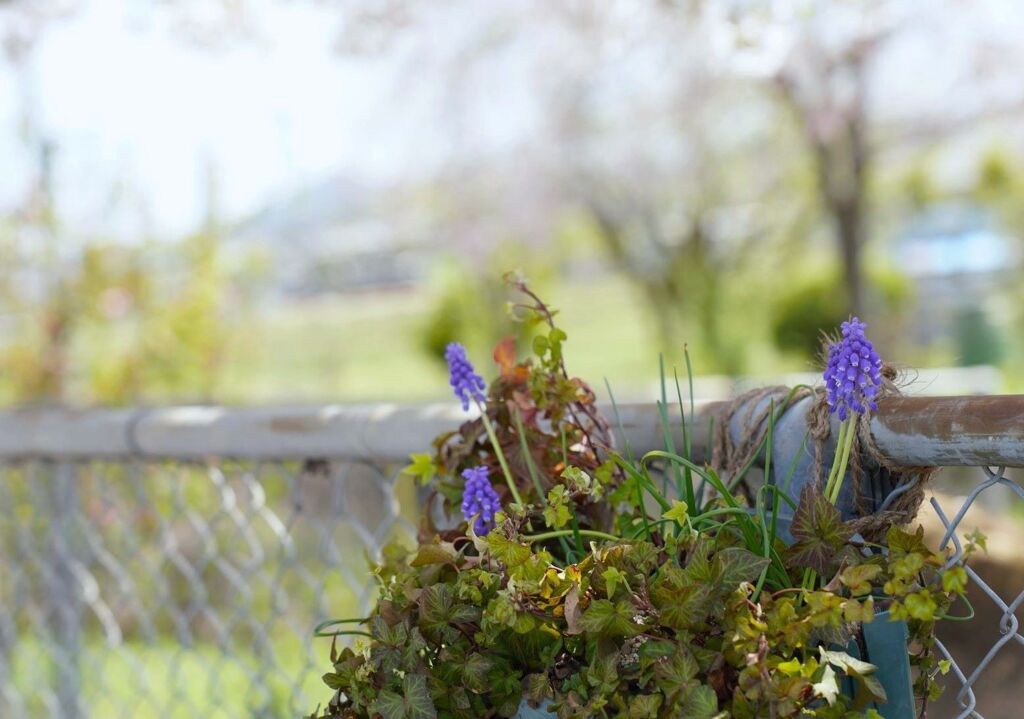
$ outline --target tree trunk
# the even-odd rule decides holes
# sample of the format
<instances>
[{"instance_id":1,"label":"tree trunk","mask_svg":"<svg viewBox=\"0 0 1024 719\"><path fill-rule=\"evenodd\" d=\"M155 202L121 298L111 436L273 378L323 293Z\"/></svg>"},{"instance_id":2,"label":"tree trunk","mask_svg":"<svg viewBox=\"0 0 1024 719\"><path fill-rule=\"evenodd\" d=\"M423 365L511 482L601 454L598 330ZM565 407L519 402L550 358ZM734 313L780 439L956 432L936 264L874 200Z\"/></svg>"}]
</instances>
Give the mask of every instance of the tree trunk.
<instances>
[{"instance_id":1,"label":"tree trunk","mask_svg":"<svg viewBox=\"0 0 1024 719\"><path fill-rule=\"evenodd\" d=\"M842 263L843 278L847 299L849 312L853 315L860 315L863 310L863 286L861 254L863 221L859 198L853 198L851 201L832 203L832 214L834 218Z\"/></svg>"}]
</instances>

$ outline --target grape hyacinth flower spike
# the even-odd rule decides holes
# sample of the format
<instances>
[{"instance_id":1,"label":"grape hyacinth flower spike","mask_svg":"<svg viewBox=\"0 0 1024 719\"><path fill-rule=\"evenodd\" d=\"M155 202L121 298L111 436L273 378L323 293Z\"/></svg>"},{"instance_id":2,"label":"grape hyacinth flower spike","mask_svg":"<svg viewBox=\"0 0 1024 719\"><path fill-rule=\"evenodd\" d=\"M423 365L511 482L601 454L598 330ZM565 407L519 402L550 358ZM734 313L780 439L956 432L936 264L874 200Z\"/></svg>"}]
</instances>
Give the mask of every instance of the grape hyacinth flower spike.
<instances>
[{"instance_id":1,"label":"grape hyacinth flower spike","mask_svg":"<svg viewBox=\"0 0 1024 719\"><path fill-rule=\"evenodd\" d=\"M488 469L482 465L464 470L461 475L465 480L461 510L464 517L467 522L475 518L473 526L475 533L479 536L485 536L494 526L494 516L501 508L500 501L488 478Z\"/></svg>"},{"instance_id":2,"label":"grape hyacinth flower spike","mask_svg":"<svg viewBox=\"0 0 1024 719\"><path fill-rule=\"evenodd\" d=\"M468 410L470 401L484 402L485 398L484 392L487 387L482 377L476 373L472 364L468 358L465 347L459 343L451 343L446 346L445 357L448 364L450 373L450 384L455 394L456 398L460 400L464 411Z\"/></svg>"},{"instance_id":3,"label":"grape hyacinth flower spike","mask_svg":"<svg viewBox=\"0 0 1024 719\"><path fill-rule=\"evenodd\" d=\"M824 490L824 496L833 506L838 503L852 449L858 433L857 417L868 411L877 409L876 398L882 385L881 369L882 361L865 334L866 325L856 317L852 317L841 324L841 337L828 347L827 365L823 376L826 392L826 400L832 414L836 414L840 422L835 452ZM806 569L803 578L803 589L813 589L817 584L817 575L812 569Z\"/></svg>"},{"instance_id":4,"label":"grape hyacinth flower spike","mask_svg":"<svg viewBox=\"0 0 1024 719\"><path fill-rule=\"evenodd\" d=\"M882 383L881 372L882 361L865 334L866 324L854 316L848 321L841 324L841 339L830 345L824 379L826 387L826 398L831 411L844 421L852 414L862 414L869 409L878 409L875 400Z\"/></svg>"},{"instance_id":5,"label":"grape hyacinth flower spike","mask_svg":"<svg viewBox=\"0 0 1024 719\"><path fill-rule=\"evenodd\" d=\"M444 354L450 369L450 384L457 399L461 401L463 411L467 411L471 401L476 403L480 409L480 419L487 433L494 454L498 460L510 491L516 504L524 505L519 493L491 421L488 416L486 405L487 398L485 392L487 386L482 376L478 375L468 357L465 347L459 343L449 343Z\"/></svg>"},{"instance_id":6,"label":"grape hyacinth flower spike","mask_svg":"<svg viewBox=\"0 0 1024 719\"><path fill-rule=\"evenodd\" d=\"M837 504L853 445L857 436L857 417L868 411L877 409L876 398L882 385L881 369L882 361L865 334L866 324L853 316L848 321L842 323L840 340L830 345L824 379L826 387L826 400L831 412L838 416L840 424L833 464L825 485L825 496L833 504Z\"/></svg>"}]
</instances>

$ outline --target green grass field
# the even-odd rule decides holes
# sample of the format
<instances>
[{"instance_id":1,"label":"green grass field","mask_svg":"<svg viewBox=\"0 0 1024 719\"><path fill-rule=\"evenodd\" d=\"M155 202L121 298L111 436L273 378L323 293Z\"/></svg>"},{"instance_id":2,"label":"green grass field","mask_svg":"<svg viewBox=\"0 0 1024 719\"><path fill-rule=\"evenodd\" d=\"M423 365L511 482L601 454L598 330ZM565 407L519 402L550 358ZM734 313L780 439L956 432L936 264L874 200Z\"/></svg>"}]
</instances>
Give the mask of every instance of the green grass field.
<instances>
[{"instance_id":1,"label":"green grass field","mask_svg":"<svg viewBox=\"0 0 1024 719\"><path fill-rule=\"evenodd\" d=\"M367 401L419 401L445 399L448 395L446 368L424 351L421 336L434 300L427 287L411 290L328 298L291 303L259 315L232 331L218 383L217 400L229 403ZM689 345L695 375L715 374L716 368L702 350L702 338L696 325L681 328L669 347L662 346L650 309L633 285L621 278L606 276L597 281L560 282L544 295L559 312L558 323L570 335L565 351L570 372L586 380L603 397L606 378L619 399L651 401L656 393L659 353L665 353L668 367L682 364L682 347ZM720 333L740 340L748 363L744 375L775 383L780 373L815 369L812 361L783 355L771 344L768 328L770 307L749 301L724 313ZM947 341L928 348L899 344L900 364L923 367L956 365L958 357ZM1024 382L1018 363L1003 362L1003 391L1022 391ZM470 355L483 375L493 377L489 347L470 342ZM1008 358L1019 354L1020 339L1008 336Z\"/></svg>"},{"instance_id":2,"label":"green grass field","mask_svg":"<svg viewBox=\"0 0 1024 719\"><path fill-rule=\"evenodd\" d=\"M319 679L328 665L329 640L317 640L315 663L308 660L301 637L281 635L272 637L277 669L260 674L256 657L237 655L226 657L213 645L180 646L168 638L155 643L128 642L113 649L99 639L87 642L79 658L80 701L88 717L146 719L238 718L293 719L311 714L317 703L327 702L331 692ZM15 645L12 664L14 691L24 699L26 716L47 716L45 697L56 677L56 668L38 643L25 639Z\"/></svg>"},{"instance_id":3,"label":"green grass field","mask_svg":"<svg viewBox=\"0 0 1024 719\"><path fill-rule=\"evenodd\" d=\"M221 398L229 402L293 401L306 402L382 400L412 401L442 399L448 395L445 368L426 354L418 339L431 305L427 289L362 296L330 298L291 304L272 311L233 332L219 382ZM568 332L567 357L570 371L590 382L602 395L605 377L619 396L648 399L657 375L659 350L680 356L683 344L689 341L695 352L696 371L701 372L700 348L696 330L684 331L672 348L661 348L648 309L631 285L620 279L604 278L598 283L559 284L547 299L560 311L558 322ZM470 347L475 362L485 375L491 372L487 347ZM764 341L754 335L754 345ZM771 370L770 362L760 370Z\"/></svg>"}]
</instances>

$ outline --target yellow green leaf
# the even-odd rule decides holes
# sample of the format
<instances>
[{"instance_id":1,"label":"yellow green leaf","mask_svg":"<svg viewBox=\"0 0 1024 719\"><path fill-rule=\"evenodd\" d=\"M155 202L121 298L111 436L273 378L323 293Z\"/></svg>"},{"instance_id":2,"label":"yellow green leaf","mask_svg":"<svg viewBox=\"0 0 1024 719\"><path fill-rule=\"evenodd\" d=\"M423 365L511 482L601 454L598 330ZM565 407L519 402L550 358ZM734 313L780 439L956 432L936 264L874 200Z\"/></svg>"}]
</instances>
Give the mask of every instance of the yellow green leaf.
<instances>
[{"instance_id":1,"label":"yellow green leaf","mask_svg":"<svg viewBox=\"0 0 1024 719\"><path fill-rule=\"evenodd\" d=\"M687 503L679 500L672 500L672 504L671 508L665 511L662 516L665 519L672 520L680 523L684 523L687 517L688 507Z\"/></svg>"}]
</instances>

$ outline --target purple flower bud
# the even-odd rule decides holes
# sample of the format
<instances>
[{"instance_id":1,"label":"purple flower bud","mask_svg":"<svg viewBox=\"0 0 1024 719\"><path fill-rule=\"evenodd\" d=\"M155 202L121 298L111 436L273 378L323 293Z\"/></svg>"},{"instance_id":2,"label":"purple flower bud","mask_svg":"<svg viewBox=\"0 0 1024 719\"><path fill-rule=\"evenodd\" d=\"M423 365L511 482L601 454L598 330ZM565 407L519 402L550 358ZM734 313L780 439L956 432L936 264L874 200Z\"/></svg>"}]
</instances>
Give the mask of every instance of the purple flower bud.
<instances>
[{"instance_id":1,"label":"purple flower bud","mask_svg":"<svg viewBox=\"0 0 1024 719\"><path fill-rule=\"evenodd\" d=\"M878 408L874 400L882 383L881 371L882 361L865 335L866 324L854 317L841 325L841 340L829 346L827 366L824 375L827 402L832 412L838 414L840 420L845 420L852 413L860 413Z\"/></svg>"},{"instance_id":2,"label":"purple flower bud","mask_svg":"<svg viewBox=\"0 0 1024 719\"><path fill-rule=\"evenodd\" d=\"M468 410L470 400L484 401L486 385L482 377L476 373L467 355L465 347L458 343L451 343L446 347L445 358L448 363L450 372L450 384L457 398L461 401L463 410Z\"/></svg>"},{"instance_id":3,"label":"purple flower bud","mask_svg":"<svg viewBox=\"0 0 1024 719\"><path fill-rule=\"evenodd\" d=\"M500 501L488 478L488 469L483 466L468 468L461 473L465 481L461 510L466 521L471 521L476 516L473 526L475 533L479 536L485 536L494 526L494 516L501 508Z\"/></svg>"}]
</instances>

